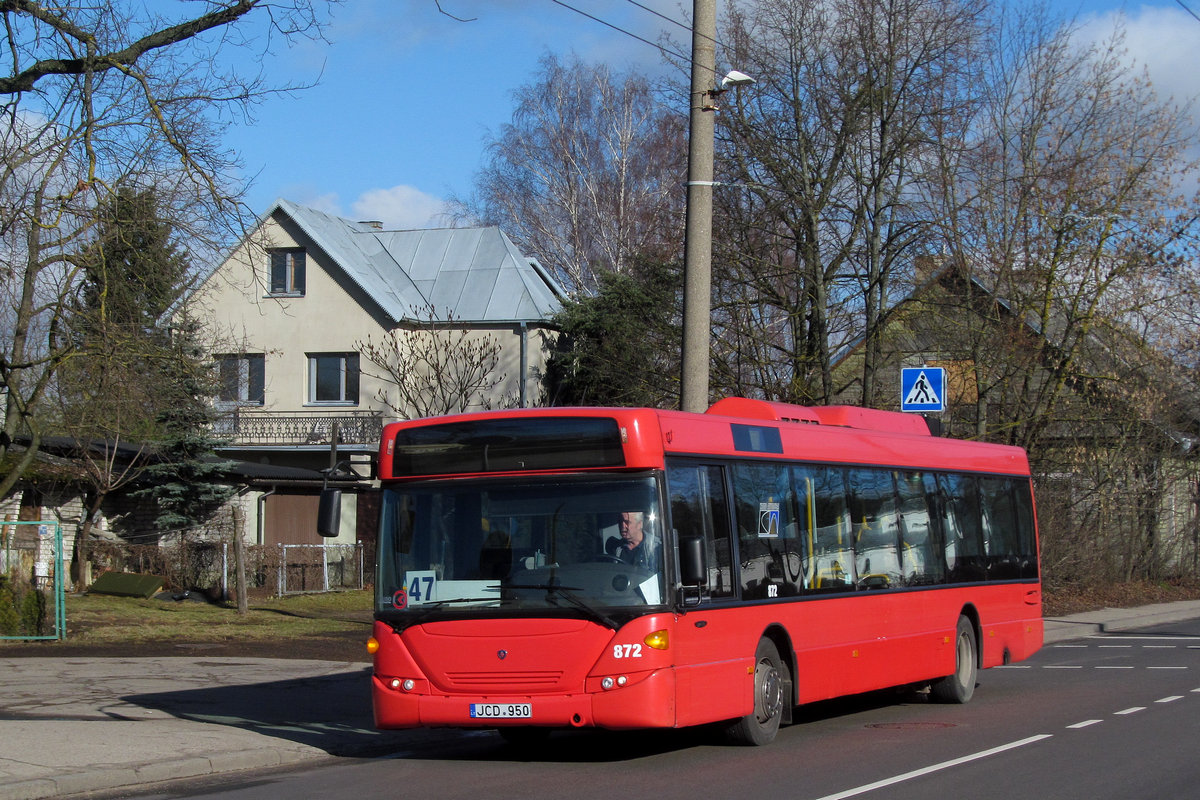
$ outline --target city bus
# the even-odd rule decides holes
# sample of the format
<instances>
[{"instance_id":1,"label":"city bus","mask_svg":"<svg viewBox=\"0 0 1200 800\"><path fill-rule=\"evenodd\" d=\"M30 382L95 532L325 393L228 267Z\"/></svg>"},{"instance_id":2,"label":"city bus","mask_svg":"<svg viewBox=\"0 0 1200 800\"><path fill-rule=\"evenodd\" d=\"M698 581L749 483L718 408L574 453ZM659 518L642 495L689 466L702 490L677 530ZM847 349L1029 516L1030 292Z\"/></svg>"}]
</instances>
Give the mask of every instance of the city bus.
<instances>
[{"instance_id":1,"label":"city bus","mask_svg":"<svg viewBox=\"0 0 1200 800\"><path fill-rule=\"evenodd\" d=\"M728 397L701 414L648 408L544 408L472 413L385 425L378 460L381 501L372 637L374 718L379 729L426 727L495 728L509 741L529 743L557 728L635 729L719 725L733 743L768 744L800 704L891 687L915 686L938 702L967 703L975 690L979 670L1028 658L1042 643L1041 593L1034 502L1027 456L1021 448L935 437L921 416L847 406L809 407Z\"/></svg>"}]
</instances>

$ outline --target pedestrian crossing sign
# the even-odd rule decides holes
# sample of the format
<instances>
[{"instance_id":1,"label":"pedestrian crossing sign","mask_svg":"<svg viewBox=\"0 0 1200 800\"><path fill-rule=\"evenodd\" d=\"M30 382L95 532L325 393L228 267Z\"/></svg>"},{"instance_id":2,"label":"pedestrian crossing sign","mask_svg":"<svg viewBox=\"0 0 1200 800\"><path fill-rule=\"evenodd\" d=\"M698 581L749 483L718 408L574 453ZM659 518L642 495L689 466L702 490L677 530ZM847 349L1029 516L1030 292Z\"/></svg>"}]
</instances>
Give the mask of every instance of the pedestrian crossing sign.
<instances>
[{"instance_id":1,"label":"pedestrian crossing sign","mask_svg":"<svg viewBox=\"0 0 1200 800\"><path fill-rule=\"evenodd\" d=\"M901 410L907 412L942 412L945 408L945 372L944 368L921 367L917 368L901 368Z\"/></svg>"}]
</instances>

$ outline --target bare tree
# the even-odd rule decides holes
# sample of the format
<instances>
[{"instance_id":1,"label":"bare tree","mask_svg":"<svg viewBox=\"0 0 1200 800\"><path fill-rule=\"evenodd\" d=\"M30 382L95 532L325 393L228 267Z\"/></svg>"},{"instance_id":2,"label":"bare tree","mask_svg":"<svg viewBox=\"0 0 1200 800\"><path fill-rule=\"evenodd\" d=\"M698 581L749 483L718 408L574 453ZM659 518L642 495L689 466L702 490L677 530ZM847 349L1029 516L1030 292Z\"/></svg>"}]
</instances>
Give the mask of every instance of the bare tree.
<instances>
[{"instance_id":1,"label":"bare tree","mask_svg":"<svg viewBox=\"0 0 1200 800\"><path fill-rule=\"evenodd\" d=\"M739 92L720 114L727 180L743 190L724 194L720 217L728 222L722 256L729 287L718 310L741 354L768 344L769 349L751 357L753 372L774 374L770 382L753 388L766 394L800 402L825 400L833 396L832 353L853 333L866 341L861 380L864 402L873 402L879 333L897 296L892 277L930 247L931 226L919 194L932 133L941 119L958 111L966 67L979 33L978 4L951 0L825 0L813 4L784 0L757 0L732 12L722 38L729 44L727 59L756 76L754 89Z\"/></svg>"},{"instance_id":2,"label":"bare tree","mask_svg":"<svg viewBox=\"0 0 1200 800\"><path fill-rule=\"evenodd\" d=\"M1035 334L1014 347L982 328L965 337L978 386L977 435L1003 438L1032 448L1055 422L1059 408L1078 392L1080 383L1097 376L1098 331L1107 324L1139 329L1181 295L1181 258L1197 236L1200 207L1183 192L1182 176L1195 167L1184 159L1191 133L1183 110L1158 99L1146 80L1131 70L1122 57L1119 31L1112 40L1085 48L1073 39L1073 28L1026 9L1000 21L1004 35L995 36L983 86L983 103L949 137L966 142L946 164L939 187L948 256L971 273L993 302L991 319L1009 315ZM1162 327L1153 337L1164 345Z\"/></svg>"},{"instance_id":3,"label":"bare tree","mask_svg":"<svg viewBox=\"0 0 1200 800\"><path fill-rule=\"evenodd\" d=\"M637 255L660 261L671 260L681 249L684 118L658 104L646 79L635 74L615 75L606 67L573 60L565 64L550 54L542 58L539 80L518 90L513 118L488 145L488 162L476 179L476 196L456 201L459 216L501 225L526 253L535 254L569 292L595 292L597 272L627 270Z\"/></svg>"},{"instance_id":4,"label":"bare tree","mask_svg":"<svg viewBox=\"0 0 1200 800\"><path fill-rule=\"evenodd\" d=\"M387 384L377 392L377 399L396 417L408 419L490 408L495 406L515 403L515 398L496 398L495 389L506 381L507 374L499 371L501 360L501 345L490 334L467 329L457 322L449 310L440 316L432 305L413 309L414 326L395 329L384 334L376 341L370 338L355 343L355 347L373 369L363 367L362 373Z\"/></svg>"},{"instance_id":5,"label":"bare tree","mask_svg":"<svg viewBox=\"0 0 1200 800\"><path fill-rule=\"evenodd\" d=\"M219 67L222 47L260 45L269 50L271 36L319 36L321 9L331 0L288 0L282 4L256 0L230 0L205 4L205 13L178 21L165 20L136 3L108 0L97 3L70 2L49 6L23 0L3 6L9 74L0 79L0 316L4 345L0 360L0 389L4 391L5 413L0 440L0 460L5 458L17 433L28 433L33 443L0 479L0 496L8 492L34 457L45 428L44 404L59 368L74 355L76 343L65 335L65 322L79 285L79 254L93 235L97 208L116 186L152 188L169 204L177 226L185 232L193 249L212 248L245 213L236 176L237 156L220 145L218 117L222 109L247 111L268 89L256 75L247 79ZM248 27L261 18L258 37Z\"/></svg>"}]
</instances>

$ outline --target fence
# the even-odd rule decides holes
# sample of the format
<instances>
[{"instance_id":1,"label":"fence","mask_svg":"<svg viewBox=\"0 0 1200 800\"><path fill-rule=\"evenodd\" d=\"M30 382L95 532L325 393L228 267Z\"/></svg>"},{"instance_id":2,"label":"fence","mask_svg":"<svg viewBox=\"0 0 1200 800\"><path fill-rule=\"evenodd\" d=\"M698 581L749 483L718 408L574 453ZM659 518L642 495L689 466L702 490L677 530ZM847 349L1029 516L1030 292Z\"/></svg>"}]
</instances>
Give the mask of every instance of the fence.
<instances>
[{"instance_id":1,"label":"fence","mask_svg":"<svg viewBox=\"0 0 1200 800\"><path fill-rule=\"evenodd\" d=\"M66 638L65 601L65 577L62 528L57 521L2 522L0 553L0 640L60 640Z\"/></svg>"},{"instance_id":2,"label":"fence","mask_svg":"<svg viewBox=\"0 0 1200 800\"><path fill-rule=\"evenodd\" d=\"M173 541L150 545L133 545L117 542L94 543L92 558L97 568L152 574L163 578L165 588L174 591L199 591L215 599L226 599L237 585L233 549L229 542L206 540L181 535ZM249 593L279 596L291 594L365 588L367 556L362 544L322 544L311 545L278 544L270 545L248 545L245 549L245 570Z\"/></svg>"},{"instance_id":3,"label":"fence","mask_svg":"<svg viewBox=\"0 0 1200 800\"><path fill-rule=\"evenodd\" d=\"M362 588L364 570L362 545L317 544L313 545L285 545L278 545L281 549L278 572L279 595L313 592L327 592L334 588Z\"/></svg>"}]
</instances>

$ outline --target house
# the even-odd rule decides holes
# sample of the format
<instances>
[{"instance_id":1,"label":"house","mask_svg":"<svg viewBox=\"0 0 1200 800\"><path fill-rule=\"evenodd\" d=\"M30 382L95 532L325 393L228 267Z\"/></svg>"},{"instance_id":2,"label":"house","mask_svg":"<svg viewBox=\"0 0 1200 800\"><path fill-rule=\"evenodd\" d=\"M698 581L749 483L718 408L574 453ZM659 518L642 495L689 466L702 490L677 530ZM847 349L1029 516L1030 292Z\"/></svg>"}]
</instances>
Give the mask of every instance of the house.
<instances>
[{"instance_id":1,"label":"house","mask_svg":"<svg viewBox=\"0 0 1200 800\"><path fill-rule=\"evenodd\" d=\"M215 343L211 347L221 373L218 432L226 441L218 453L238 461L321 470L348 461L358 476L369 479L383 423L390 418L438 414L438 407L424 402L438 392L407 389L421 404L414 404L395 379L430 379L439 392L466 368L488 373L450 388L443 411L535 404L551 318L559 310L564 293L537 261L527 257L496 227L387 231L379 222L347 220L280 199L263 215L254 230L203 279L187 301L187 312L201 321ZM310 485L260 486L245 507L266 518L248 520L250 528L305 542L313 529L317 490ZM343 537L352 537L356 525L354 503L344 504ZM387 366L369 358L389 351L399 363Z\"/></svg>"},{"instance_id":2,"label":"house","mask_svg":"<svg viewBox=\"0 0 1200 800\"><path fill-rule=\"evenodd\" d=\"M914 292L889 310L876 366L877 386L873 401L881 407L900 409L900 368L928 366L945 368L946 411L936 418L946 435L1007 441L1027 447L1036 477L1042 558L1047 580L1058 585L1160 577L1195 571L1200 552L1200 392L1191 375L1116 318L1074 313L1066 304L1044 303L1042 314L1012 295L1023 291L1020 272L1011 278L1013 294L999 291L987 276L949 263L925 272ZM840 353L833 368L838 402L861 404L864 348L860 340Z\"/></svg>"}]
</instances>

